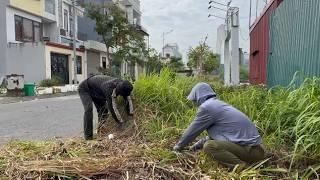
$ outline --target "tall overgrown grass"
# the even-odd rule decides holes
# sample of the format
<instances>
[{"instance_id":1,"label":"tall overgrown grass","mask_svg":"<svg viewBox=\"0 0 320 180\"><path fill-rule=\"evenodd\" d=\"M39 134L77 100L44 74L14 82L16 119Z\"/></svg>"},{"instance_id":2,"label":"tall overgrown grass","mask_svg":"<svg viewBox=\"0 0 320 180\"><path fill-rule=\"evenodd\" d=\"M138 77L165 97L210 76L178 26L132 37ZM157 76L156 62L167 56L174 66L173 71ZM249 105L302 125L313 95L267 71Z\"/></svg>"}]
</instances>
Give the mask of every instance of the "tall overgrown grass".
<instances>
[{"instance_id":1,"label":"tall overgrown grass","mask_svg":"<svg viewBox=\"0 0 320 180\"><path fill-rule=\"evenodd\" d=\"M99 135L100 140L92 141L85 141L77 139L73 139L66 141L33 142L13 141L0 149L0 179L199 179L208 175L213 179L319 179L320 153L320 79L316 78L307 79L299 88L286 88L278 87L270 89L263 87L255 86L225 87L217 82L213 82L209 79L201 79L175 76L175 74L167 70L163 70L160 74L141 77L134 85L134 91L136 110L135 121L128 121L133 127L127 126L126 131L118 130L113 130L111 121L104 125L106 129ZM171 151L172 147L192 120L196 114L197 107L186 99L193 86L200 81L208 82L217 93L218 97L244 112L256 123L263 138L265 148L275 156L240 172L236 168L231 173L220 167L202 153L194 155L190 153L178 154ZM111 140L104 137L110 133L114 133L116 138Z\"/></svg>"},{"instance_id":2,"label":"tall overgrown grass","mask_svg":"<svg viewBox=\"0 0 320 180\"><path fill-rule=\"evenodd\" d=\"M282 172L291 173L301 175L304 173L309 176L315 173L320 163L318 159L320 154L320 79L316 78L309 78L298 88L286 88L278 87L270 89L263 87L253 86L231 87L225 87L220 84L212 82L208 82L214 89L217 93L219 98L229 103L247 114L257 125L264 140L264 144L268 150L274 154L277 158L275 162L270 164L277 168L282 167L287 170ZM169 70L164 70L158 75L144 76L135 83L135 95L138 103L154 108L157 114L156 118L148 119L145 125L148 131L148 135L154 140L160 139L168 141L176 141L177 138L193 119L197 108L187 102L186 97L196 83L199 82L199 79L183 77L175 77Z\"/></svg>"}]
</instances>

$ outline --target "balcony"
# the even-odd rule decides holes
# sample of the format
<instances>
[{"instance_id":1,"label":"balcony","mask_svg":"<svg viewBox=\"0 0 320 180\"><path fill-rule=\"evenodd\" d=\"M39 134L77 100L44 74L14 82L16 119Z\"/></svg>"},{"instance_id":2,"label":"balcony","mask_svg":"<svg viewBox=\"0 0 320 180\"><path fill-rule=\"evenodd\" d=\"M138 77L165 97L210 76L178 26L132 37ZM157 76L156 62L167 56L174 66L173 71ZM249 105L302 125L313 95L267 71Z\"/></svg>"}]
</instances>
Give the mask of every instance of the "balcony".
<instances>
[{"instance_id":1,"label":"balcony","mask_svg":"<svg viewBox=\"0 0 320 180\"><path fill-rule=\"evenodd\" d=\"M134 10L138 12L140 14L142 14L140 10L140 0L122 0L119 2L125 6L132 6Z\"/></svg>"},{"instance_id":2,"label":"balcony","mask_svg":"<svg viewBox=\"0 0 320 180\"><path fill-rule=\"evenodd\" d=\"M145 28L140 25L135 25L137 30L145 36L149 36L149 35L146 28Z\"/></svg>"}]
</instances>

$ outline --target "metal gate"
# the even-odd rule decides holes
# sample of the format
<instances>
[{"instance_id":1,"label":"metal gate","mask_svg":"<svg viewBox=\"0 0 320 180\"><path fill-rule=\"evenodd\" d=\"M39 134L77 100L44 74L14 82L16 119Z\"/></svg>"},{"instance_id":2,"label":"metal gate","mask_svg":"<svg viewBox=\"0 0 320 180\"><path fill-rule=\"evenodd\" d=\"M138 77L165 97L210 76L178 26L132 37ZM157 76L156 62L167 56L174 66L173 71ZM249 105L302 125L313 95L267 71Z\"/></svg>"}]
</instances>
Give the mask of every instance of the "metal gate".
<instances>
[{"instance_id":1,"label":"metal gate","mask_svg":"<svg viewBox=\"0 0 320 180\"><path fill-rule=\"evenodd\" d=\"M53 53L51 53L51 77L55 76L61 78L65 84L69 84L69 70L68 59L68 55Z\"/></svg>"}]
</instances>

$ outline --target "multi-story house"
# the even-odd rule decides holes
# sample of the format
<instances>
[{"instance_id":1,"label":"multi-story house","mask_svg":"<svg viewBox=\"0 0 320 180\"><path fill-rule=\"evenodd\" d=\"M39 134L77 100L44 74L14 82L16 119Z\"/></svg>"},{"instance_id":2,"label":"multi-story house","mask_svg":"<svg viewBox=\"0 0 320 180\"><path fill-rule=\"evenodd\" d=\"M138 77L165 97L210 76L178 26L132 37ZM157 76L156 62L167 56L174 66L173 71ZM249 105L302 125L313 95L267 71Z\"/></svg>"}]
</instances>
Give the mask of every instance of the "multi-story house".
<instances>
[{"instance_id":1,"label":"multi-story house","mask_svg":"<svg viewBox=\"0 0 320 180\"><path fill-rule=\"evenodd\" d=\"M182 54L179 51L179 47L177 43L173 43L171 44L167 44L163 47L163 51L162 58L163 62L166 63L170 62L170 58L182 58Z\"/></svg>"},{"instance_id":2,"label":"multi-story house","mask_svg":"<svg viewBox=\"0 0 320 180\"><path fill-rule=\"evenodd\" d=\"M78 29L76 24L75 32L72 31L72 24L77 22L78 16L83 16L84 10L78 6L76 8L76 16L73 17L72 0L1 0L0 5L0 77L9 74L19 74L24 76L26 82L38 83L44 79L49 79L55 76L62 78L65 84L72 84L76 76L78 81L84 80L87 76L86 53L82 41L77 40L76 58L74 59L72 44L72 40L73 36L77 36Z\"/></svg>"},{"instance_id":3,"label":"multi-story house","mask_svg":"<svg viewBox=\"0 0 320 180\"><path fill-rule=\"evenodd\" d=\"M95 30L95 22L89 18L85 16L79 17L78 22L79 31L78 34L80 40L85 41L85 46L87 50L88 76L99 73L98 71L98 67L107 68L108 64L108 61L106 53L106 48L105 44L103 44L101 36L98 35ZM92 3L96 5L103 6L110 3L118 3L119 7L126 13L128 20L132 25L136 26L137 30L143 34L146 39L147 45L149 40L149 35L146 30L142 27L141 22L141 16L142 14L140 10L140 1L138 0L80 0L81 3ZM142 73L144 73L144 66L136 64L130 64L124 60L123 60L120 66L115 67L114 70L119 70L119 75L129 75L136 78Z\"/></svg>"}]
</instances>

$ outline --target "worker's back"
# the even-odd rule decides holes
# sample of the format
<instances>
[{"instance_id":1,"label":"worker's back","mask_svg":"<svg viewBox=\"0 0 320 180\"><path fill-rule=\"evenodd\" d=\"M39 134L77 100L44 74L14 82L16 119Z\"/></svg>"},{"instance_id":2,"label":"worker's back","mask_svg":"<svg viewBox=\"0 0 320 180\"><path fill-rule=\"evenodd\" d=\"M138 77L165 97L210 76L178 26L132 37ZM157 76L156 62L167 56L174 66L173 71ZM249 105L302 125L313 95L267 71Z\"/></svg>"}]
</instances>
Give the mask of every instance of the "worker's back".
<instances>
[{"instance_id":1,"label":"worker's back","mask_svg":"<svg viewBox=\"0 0 320 180\"><path fill-rule=\"evenodd\" d=\"M256 127L252 121L243 113L237 109L230 105L226 103L215 98L209 99L200 106L200 108L205 108L209 115L212 120L212 126L207 129L210 137L212 139L224 141L228 141L243 145L249 146L253 146L261 144L261 138Z\"/></svg>"}]
</instances>

